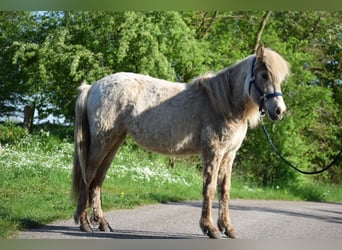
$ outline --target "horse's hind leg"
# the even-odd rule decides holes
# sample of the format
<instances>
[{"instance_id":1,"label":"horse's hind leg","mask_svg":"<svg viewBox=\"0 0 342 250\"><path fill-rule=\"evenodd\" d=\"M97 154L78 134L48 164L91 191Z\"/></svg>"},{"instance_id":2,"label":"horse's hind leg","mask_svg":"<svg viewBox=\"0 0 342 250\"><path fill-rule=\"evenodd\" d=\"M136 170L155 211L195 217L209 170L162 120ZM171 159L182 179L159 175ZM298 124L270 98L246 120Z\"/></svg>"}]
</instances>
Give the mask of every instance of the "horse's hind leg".
<instances>
[{"instance_id":1,"label":"horse's hind leg","mask_svg":"<svg viewBox=\"0 0 342 250\"><path fill-rule=\"evenodd\" d=\"M91 187L91 192L90 190L89 198L91 203L92 211L91 215L90 220L93 226L99 225L99 229L102 231L108 232L112 232L113 231L109 224L106 220L103 213L101 206L101 188L98 186L94 186L96 187Z\"/></svg>"},{"instance_id":2,"label":"horse's hind leg","mask_svg":"<svg viewBox=\"0 0 342 250\"><path fill-rule=\"evenodd\" d=\"M124 140L126 136L126 133L122 133L121 135L117 137L115 142L105 157L101 164L97 169L95 177L92 182L90 187L89 198L92 211L90 219L91 223L95 225L99 224L99 230L108 232L112 231L112 229L107 221L104 216L101 205L101 188L106 176L108 170L117 151Z\"/></svg>"},{"instance_id":3,"label":"horse's hind leg","mask_svg":"<svg viewBox=\"0 0 342 250\"><path fill-rule=\"evenodd\" d=\"M80 222L80 230L86 232L92 232L92 230L89 222L87 217L87 213L86 211L89 205L88 198L88 189L82 179L79 183L80 187L79 188L79 192L77 202L77 207L76 211L74 215L74 219L77 224Z\"/></svg>"},{"instance_id":4,"label":"horse's hind leg","mask_svg":"<svg viewBox=\"0 0 342 250\"><path fill-rule=\"evenodd\" d=\"M231 176L232 166L235 156L235 152L233 153L227 153L224 157L221 163L219 168L218 181L219 205L219 217L217 223L219 228L221 232L224 232L227 236L231 238L235 238L235 232L233 226L231 225L229 211L230 188L231 184Z\"/></svg>"}]
</instances>

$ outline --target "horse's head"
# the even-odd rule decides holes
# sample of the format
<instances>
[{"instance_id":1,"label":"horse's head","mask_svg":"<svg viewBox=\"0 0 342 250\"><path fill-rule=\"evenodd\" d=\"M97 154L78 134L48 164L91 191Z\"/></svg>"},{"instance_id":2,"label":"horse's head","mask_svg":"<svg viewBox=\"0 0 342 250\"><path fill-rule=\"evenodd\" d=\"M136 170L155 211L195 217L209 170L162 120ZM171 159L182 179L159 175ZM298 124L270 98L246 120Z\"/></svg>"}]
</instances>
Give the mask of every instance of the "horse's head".
<instances>
[{"instance_id":1,"label":"horse's head","mask_svg":"<svg viewBox=\"0 0 342 250\"><path fill-rule=\"evenodd\" d=\"M255 57L253 58L251 74L251 78L249 84L249 94L253 101L259 105L260 112L266 111L270 119L274 121L279 120L282 118L286 110L286 107L282 96L280 83L284 80L289 73L289 65L279 54L269 49L265 49L262 45L257 48Z\"/></svg>"}]
</instances>

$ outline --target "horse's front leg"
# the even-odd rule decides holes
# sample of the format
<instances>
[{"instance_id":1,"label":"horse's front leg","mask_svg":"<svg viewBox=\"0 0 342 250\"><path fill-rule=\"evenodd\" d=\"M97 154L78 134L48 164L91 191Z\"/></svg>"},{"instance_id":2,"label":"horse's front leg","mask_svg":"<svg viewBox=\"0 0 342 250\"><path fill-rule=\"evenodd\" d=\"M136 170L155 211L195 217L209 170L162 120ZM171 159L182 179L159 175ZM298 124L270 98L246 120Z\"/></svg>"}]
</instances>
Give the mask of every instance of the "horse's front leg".
<instances>
[{"instance_id":1,"label":"horse's front leg","mask_svg":"<svg viewBox=\"0 0 342 250\"><path fill-rule=\"evenodd\" d=\"M212 156L207 154L203 155L204 164L203 175L203 195L202 212L200 222L200 226L204 234L207 234L211 238L217 239L221 238L221 233L214 224L212 220L212 201L213 203L217 183L218 167L220 163L221 159L219 156L212 153Z\"/></svg>"},{"instance_id":2,"label":"horse's front leg","mask_svg":"<svg viewBox=\"0 0 342 250\"><path fill-rule=\"evenodd\" d=\"M235 232L233 226L231 225L229 211L229 202L230 196L231 178L232 166L235 156L235 152L233 153L227 153L224 157L219 167L218 180L219 205L219 215L217 223L220 231L224 233L231 238L235 238Z\"/></svg>"}]
</instances>

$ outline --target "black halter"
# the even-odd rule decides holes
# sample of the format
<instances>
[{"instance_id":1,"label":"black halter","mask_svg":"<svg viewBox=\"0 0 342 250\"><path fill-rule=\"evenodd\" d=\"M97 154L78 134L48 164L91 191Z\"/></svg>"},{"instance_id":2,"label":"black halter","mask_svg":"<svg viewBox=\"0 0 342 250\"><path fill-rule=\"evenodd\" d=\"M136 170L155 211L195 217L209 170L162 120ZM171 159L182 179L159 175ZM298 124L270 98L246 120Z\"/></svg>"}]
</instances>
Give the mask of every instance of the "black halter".
<instances>
[{"instance_id":1,"label":"black halter","mask_svg":"<svg viewBox=\"0 0 342 250\"><path fill-rule=\"evenodd\" d=\"M256 89L260 96L259 111L261 115L264 115L265 112L263 108L264 104L268 99L273 98L278 96L282 96L282 93L280 92L276 92L265 94L257 83L254 74L255 65L256 61L256 57L255 56L252 63L251 74L251 78L249 84L249 93L250 95L252 85L254 85L255 89Z\"/></svg>"},{"instance_id":2,"label":"black halter","mask_svg":"<svg viewBox=\"0 0 342 250\"><path fill-rule=\"evenodd\" d=\"M330 168L335 164L336 164L342 154L342 148L340 151L331 163L323 168L317 171L314 171L310 172L299 169L283 157L273 143L268 132L264 123L263 124L263 119L261 119L262 123L262 127L268 141L275 152L281 159L291 167L297 171L303 174L307 174L310 175L322 173ZM255 89L256 89L260 96L259 111L261 115L262 116L263 116L265 112L264 113L263 107L265 102L270 98L276 97L278 96L282 96L282 92L276 92L267 94L262 91L260 87L256 82L254 75L254 70L256 61L256 57L252 61L251 78L249 84L249 95L251 90L252 85L254 85Z\"/></svg>"}]
</instances>

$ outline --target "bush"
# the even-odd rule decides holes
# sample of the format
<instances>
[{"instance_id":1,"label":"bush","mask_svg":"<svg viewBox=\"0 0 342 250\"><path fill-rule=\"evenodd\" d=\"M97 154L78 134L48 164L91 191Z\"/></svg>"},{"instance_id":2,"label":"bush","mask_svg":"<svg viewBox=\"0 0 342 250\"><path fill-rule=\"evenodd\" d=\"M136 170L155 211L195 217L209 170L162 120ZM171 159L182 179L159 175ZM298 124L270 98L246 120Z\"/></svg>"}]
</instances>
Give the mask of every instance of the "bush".
<instances>
[{"instance_id":1,"label":"bush","mask_svg":"<svg viewBox=\"0 0 342 250\"><path fill-rule=\"evenodd\" d=\"M28 136L28 132L27 129L20 127L13 123L12 123L7 122L2 125L0 125L0 142L5 144L8 143L13 143L18 141L19 140Z\"/></svg>"},{"instance_id":2,"label":"bush","mask_svg":"<svg viewBox=\"0 0 342 250\"><path fill-rule=\"evenodd\" d=\"M304 183L295 185L291 188L291 192L296 196L301 198L302 200L307 201L323 202L327 199L325 199L325 195L324 188L320 187L321 186L317 183L311 182L306 182Z\"/></svg>"},{"instance_id":3,"label":"bush","mask_svg":"<svg viewBox=\"0 0 342 250\"><path fill-rule=\"evenodd\" d=\"M65 139L70 140L68 141L73 141L74 135L74 126L69 126L57 124L44 123L46 124L42 124L36 125L33 127L32 134L37 135L41 135L57 137L62 140ZM46 131L42 133L42 131Z\"/></svg>"}]
</instances>

